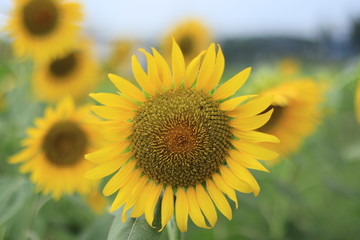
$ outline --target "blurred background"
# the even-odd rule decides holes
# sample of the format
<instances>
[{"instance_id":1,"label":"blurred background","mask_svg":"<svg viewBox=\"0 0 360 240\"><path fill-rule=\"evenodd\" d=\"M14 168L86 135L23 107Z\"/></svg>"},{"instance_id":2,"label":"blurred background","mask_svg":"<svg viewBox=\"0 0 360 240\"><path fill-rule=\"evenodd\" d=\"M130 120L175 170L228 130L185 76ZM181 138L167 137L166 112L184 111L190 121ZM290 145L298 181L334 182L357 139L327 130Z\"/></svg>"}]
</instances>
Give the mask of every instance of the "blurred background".
<instances>
[{"instance_id":1,"label":"blurred background","mask_svg":"<svg viewBox=\"0 0 360 240\"><path fill-rule=\"evenodd\" d=\"M360 127L356 119L356 107L354 103L357 83L360 75L360 0L277 1L197 0L170 1L160 0L147 1L81 0L86 20L82 24L83 34L92 39L97 58L101 68L98 78L103 80L94 91L115 92L106 79L106 73L112 71L124 76L130 76L130 59L133 54L139 55L138 48L162 48L164 39L180 23L188 19L197 19L206 26L213 42L220 43L226 60L224 81L246 67L253 66L252 75L244 87L243 93L253 93L263 78L282 78L281 71L283 64L290 62L295 69L297 76L309 78L327 83L327 90L321 108L322 115L315 130L303 140L299 150L283 158L276 164L267 165L271 173L252 171L261 186L259 197L238 193L239 208L233 211L233 220L229 221L219 214L219 220L213 230L201 229L191 224L184 239L247 239L252 240L273 239L330 239L355 240L360 238ZM32 126L35 118L42 115L47 103L35 101L31 88L31 75L33 64L29 61L18 60L14 57L11 46L12 40L3 30L0 35L0 96L4 105L0 113L0 239L93 240L106 239L114 216L107 212L97 213L85 204L83 199L76 195L62 197L59 202L35 193L35 188L26 175L18 173L18 166L8 164L7 159L21 150L20 142L26 135L25 129ZM111 68L108 63L117 41L131 42L120 67ZM14 3L9 0L0 0L0 29L5 26ZM160 239L168 239L165 230Z\"/></svg>"}]
</instances>

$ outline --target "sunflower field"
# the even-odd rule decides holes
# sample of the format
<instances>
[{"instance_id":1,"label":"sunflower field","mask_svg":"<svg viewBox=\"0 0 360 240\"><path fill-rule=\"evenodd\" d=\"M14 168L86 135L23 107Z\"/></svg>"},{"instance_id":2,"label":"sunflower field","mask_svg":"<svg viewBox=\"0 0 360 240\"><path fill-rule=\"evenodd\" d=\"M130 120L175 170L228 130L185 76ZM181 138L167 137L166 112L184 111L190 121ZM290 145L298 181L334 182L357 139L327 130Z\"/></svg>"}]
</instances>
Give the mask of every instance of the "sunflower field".
<instances>
[{"instance_id":1,"label":"sunflower field","mask_svg":"<svg viewBox=\"0 0 360 240\"><path fill-rule=\"evenodd\" d=\"M272 36L257 37L225 36L213 35L212 26L198 16L180 19L151 40L124 33L119 38L113 35L101 36L85 27L87 1L65 0L9 0L11 7L0 12L6 17L0 19L0 167L0 240L87 240L184 239L313 240L360 240L360 21L355 21L348 41L334 39L326 32L318 39Z\"/></svg>"}]
</instances>

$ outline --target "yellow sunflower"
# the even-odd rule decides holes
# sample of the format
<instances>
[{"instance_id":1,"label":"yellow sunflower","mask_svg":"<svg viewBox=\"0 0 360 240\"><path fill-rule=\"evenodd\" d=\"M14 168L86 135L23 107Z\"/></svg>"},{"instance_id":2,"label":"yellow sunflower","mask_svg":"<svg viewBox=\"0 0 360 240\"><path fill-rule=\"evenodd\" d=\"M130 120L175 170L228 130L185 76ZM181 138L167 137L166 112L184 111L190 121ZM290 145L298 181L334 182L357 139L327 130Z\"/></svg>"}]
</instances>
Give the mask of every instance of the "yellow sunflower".
<instances>
[{"instance_id":1,"label":"yellow sunflower","mask_svg":"<svg viewBox=\"0 0 360 240\"><path fill-rule=\"evenodd\" d=\"M20 152L9 159L9 163L23 163L19 172L31 174L31 179L37 186L37 190L46 194L50 193L56 200L63 194L71 194L75 192L86 194L95 189L98 185L93 181L84 178L85 172L91 169L92 163L84 159L84 154L94 149L94 147L99 147L98 143L101 136L96 127L95 129L84 123L84 119L88 118L90 114L89 105L75 109L73 101L69 98L65 98L58 105L56 109L50 107L46 109L44 117L35 120L35 127L27 130L28 137L21 143L25 148Z\"/></svg>"},{"instance_id":2,"label":"yellow sunflower","mask_svg":"<svg viewBox=\"0 0 360 240\"><path fill-rule=\"evenodd\" d=\"M188 216L198 227L209 228L214 226L217 220L216 208L230 220L232 216L232 210L224 194L237 204L236 191L258 194L260 187L248 168L267 171L257 159L264 160L276 158L276 153L259 146L258 142L278 142L277 137L254 131L267 122L271 115L272 111L260 115L271 103L272 98L268 96L254 99L239 105L254 96L242 96L229 99L246 81L250 73L250 68L245 69L217 88L224 69L224 59L220 46L217 51L214 43L206 51L195 58L186 66L180 47L173 41L171 70L163 57L153 48L151 54L142 49L147 59L147 73L143 70L136 57L131 58L134 76L142 90L136 87L128 81L110 73L109 77L121 94L101 93L89 95L106 106L93 106L93 110L97 115L109 121L100 121L100 126L109 130L108 137L113 143L104 148L84 156L89 160L99 165L87 173L87 177L97 179L102 178L115 172L104 188L103 193L107 196L117 193L110 210L112 212L124 204L122 220L126 220L126 212L132 208L131 217L138 217L144 214L148 223L152 225L154 217L154 208L163 192L161 208L161 221L163 229L174 213L180 231L187 231Z\"/></svg>"},{"instance_id":3,"label":"yellow sunflower","mask_svg":"<svg viewBox=\"0 0 360 240\"><path fill-rule=\"evenodd\" d=\"M98 77L98 65L94 58L90 43L87 41L81 41L81 42L63 55L52 60L37 65L33 77L33 91L39 99L53 102L58 100L69 94L74 98L78 99L86 96L93 87L95 87L96 81Z\"/></svg>"},{"instance_id":4,"label":"yellow sunflower","mask_svg":"<svg viewBox=\"0 0 360 240\"><path fill-rule=\"evenodd\" d=\"M360 79L357 84L357 86L355 94L355 108L356 118L359 124L360 122Z\"/></svg>"},{"instance_id":5,"label":"yellow sunflower","mask_svg":"<svg viewBox=\"0 0 360 240\"><path fill-rule=\"evenodd\" d=\"M131 53L135 44L132 41L128 40L117 40L111 44L111 52L109 57L107 61L107 67L112 70L114 71L121 70L125 70L131 66L127 66L128 61L131 57Z\"/></svg>"},{"instance_id":6,"label":"yellow sunflower","mask_svg":"<svg viewBox=\"0 0 360 240\"><path fill-rule=\"evenodd\" d=\"M13 48L16 56L21 57L31 57L37 61L41 61L57 57L62 54L71 47L75 39L79 29L79 23L82 19L82 13L81 6L77 3L69 3L62 0L14 0L15 5L5 30L9 32L10 36L14 39Z\"/></svg>"},{"instance_id":7,"label":"yellow sunflower","mask_svg":"<svg viewBox=\"0 0 360 240\"><path fill-rule=\"evenodd\" d=\"M168 59L172 58L171 57L172 45L172 38L174 38L179 45L185 59L185 62L188 63L199 54L199 53L207 48L211 42L211 38L209 29L205 25L204 23L198 20L193 19L189 20L183 22L177 26L171 31L170 31L168 35L164 37L162 44L163 51Z\"/></svg>"},{"instance_id":8,"label":"yellow sunflower","mask_svg":"<svg viewBox=\"0 0 360 240\"><path fill-rule=\"evenodd\" d=\"M319 107L323 100L324 94L324 86L309 79L299 79L301 80L285 81L260 93L259 95L264 96L270 95L274 97L270 107L263 112L267 112L270 108L273 112L273 113L269 121L265 125L258 129L259 131L277 136L280 140L280 144L264 143L261 145L276 151L283 157L290 153L298 150L303 139L312 133L319 122L321 115Z\"/></svg>"}]
</instances>

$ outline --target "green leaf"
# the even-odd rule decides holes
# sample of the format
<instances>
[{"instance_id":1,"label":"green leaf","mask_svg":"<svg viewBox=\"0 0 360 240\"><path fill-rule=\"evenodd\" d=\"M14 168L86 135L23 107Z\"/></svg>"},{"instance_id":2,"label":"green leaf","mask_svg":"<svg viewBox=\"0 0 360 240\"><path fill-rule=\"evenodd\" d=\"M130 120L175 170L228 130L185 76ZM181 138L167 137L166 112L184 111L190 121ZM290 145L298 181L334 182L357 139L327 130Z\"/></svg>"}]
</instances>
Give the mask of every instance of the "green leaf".
<instances>
[{"instance_id":1,"label":"green leaf","mask_svg":"<svg viewBox=\"0 0 360 240\"><path fill-rule=\"evenodd\" d=\"M109 231L108 240L138 240L136 239L148 240L159 239L161 234L158 229L161 229L161 213L160 200L155 209L155 213L153 225L156 227L152 228L147 222L144 215L138 218L133 218L127 217L126 222L122 222L121 219L122 207L114 212L115 218Z\"/></svg>"},{"instance_id":2,"label":"green leaf","mask_svg":"<svg viewBox=\"0 0 360 240\"><path fill-rule=\"evenodd\" d=\"M24 206L31 195L32 191L32 188L26 180L22 178L6 177L2 177L0 180L0 193L1 191L0 200L0 226L6 222L10 219Z\"/></svg>"}]
</instances>

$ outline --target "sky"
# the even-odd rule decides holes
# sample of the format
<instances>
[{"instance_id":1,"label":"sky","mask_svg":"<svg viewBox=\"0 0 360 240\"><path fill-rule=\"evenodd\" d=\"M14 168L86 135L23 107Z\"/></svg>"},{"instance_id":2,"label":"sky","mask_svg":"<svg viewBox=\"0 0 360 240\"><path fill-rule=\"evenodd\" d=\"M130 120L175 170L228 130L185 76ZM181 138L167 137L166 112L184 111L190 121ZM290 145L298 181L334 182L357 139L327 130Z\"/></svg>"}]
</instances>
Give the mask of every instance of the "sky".
<instances>
[{"instance_id":1,"label":"sky","mask_svg":"<svg viewBox=\"0 0 360 240\"><path fill-rule=\"evenodd\" d=\"M137 38L156 39L166 34L172 26L186 18L197 18L202 20L212 31L215 38L223 38L234 36L247 37L256 36L283 35L309 38L313 38L319 35L320 31L326 29L331 31L337 37L345 36L349 31L353 19L360 18L360 0L255 0L251 1L235 0L132 0L125 1L116 0L77 0L84 3L86 16L85 29L99 38L108 39L129 36ZM4 25L12 5L12 0L0 0L0 28Z\"/></svg>"}]
</instances>

